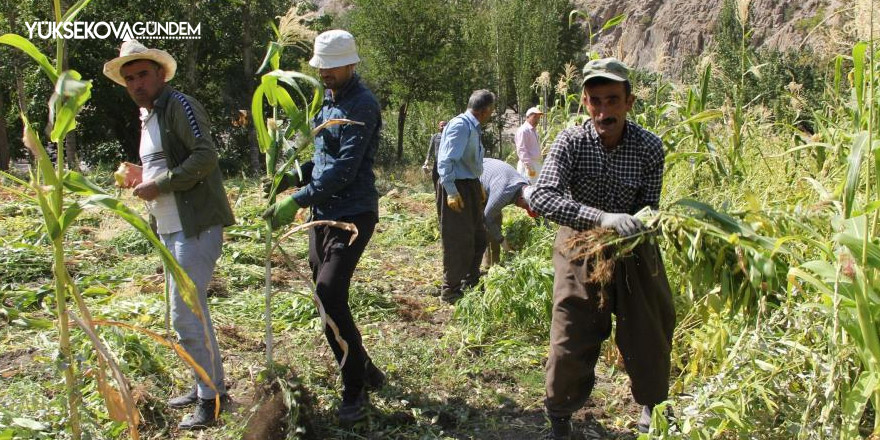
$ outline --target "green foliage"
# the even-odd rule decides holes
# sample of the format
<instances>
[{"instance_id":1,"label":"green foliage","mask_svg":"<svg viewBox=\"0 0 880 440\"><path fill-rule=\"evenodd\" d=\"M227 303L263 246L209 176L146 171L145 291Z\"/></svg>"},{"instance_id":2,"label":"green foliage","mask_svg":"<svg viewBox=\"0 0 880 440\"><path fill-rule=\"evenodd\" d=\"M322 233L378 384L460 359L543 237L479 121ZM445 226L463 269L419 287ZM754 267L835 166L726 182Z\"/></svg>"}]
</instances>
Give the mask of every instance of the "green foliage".
<instances>
[{"instance_id":1,"label":"green foliage","mask_svg":"<svg viewBox=\"0 0 880 440\"><path fill-rule=\"evenodd\" d=\"M152 244L137 231L135 230L127 229L122 231L109 240L108 244L114 248L119 254L127 254L144 255L149 254L152 250Z\"/></svg>"},{"instance_id":2,"label":"green foliage","mask_svg":"<svg viewBox=\"0 0 880 440\"><path fill-rule=\"evenodd\" d=\"M523 338L540 341L544 339L548 333L552 300L553 269L551 263L542 256L518 256L502 265L493 266L483 281L483 289L477 288L466 293L463 299L456 304L455 318L467 327L471 336L478 342L503 338Z\"/></svg>"}]
</instances>

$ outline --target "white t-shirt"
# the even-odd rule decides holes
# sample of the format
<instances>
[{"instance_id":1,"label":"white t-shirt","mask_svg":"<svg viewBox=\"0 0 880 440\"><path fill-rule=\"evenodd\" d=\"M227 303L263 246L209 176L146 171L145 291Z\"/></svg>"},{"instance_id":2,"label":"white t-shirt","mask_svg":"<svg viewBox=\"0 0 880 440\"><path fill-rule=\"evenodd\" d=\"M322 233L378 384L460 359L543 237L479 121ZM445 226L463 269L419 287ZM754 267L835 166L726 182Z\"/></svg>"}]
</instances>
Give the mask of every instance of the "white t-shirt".
<instances>
[{"instance_id":1,"label":"white t-shirt","mask_svg":"<svg viewBox=\"0 0 880 440\"><path fill-rule=\"evenodd\" d=\"M161 146L161 132L155 112L142 108L140 117L142 126L139 153L143 167L142 178L144 182L154 180L167 171L166 155ZM181 231L182 227L175 199L173 193L160 193L156 199L146 202L147 208L157 221L157 232L162 235Z\"/></svg>"}]
</instances>

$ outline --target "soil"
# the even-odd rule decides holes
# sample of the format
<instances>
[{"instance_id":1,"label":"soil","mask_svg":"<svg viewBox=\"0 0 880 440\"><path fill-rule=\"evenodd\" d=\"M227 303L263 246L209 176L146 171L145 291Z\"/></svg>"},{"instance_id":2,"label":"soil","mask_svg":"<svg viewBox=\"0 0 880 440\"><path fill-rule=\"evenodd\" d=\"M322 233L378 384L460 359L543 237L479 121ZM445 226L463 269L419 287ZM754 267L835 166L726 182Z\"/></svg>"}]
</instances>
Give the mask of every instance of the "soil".
<instances>
[{"instance_id":1,"label":"soil","mask_svg":"<svg viewBox=\"0 0 880 440\"><path fill-rule=\"evenodd\" d=\"M285 403L284 394L279 381L272 380L268 383L262 383L254 384L255 394L250 412L253 414L248 421L243 436L243 440L283 440L287 438L287 434L290 429L303 428L306 434L303 438L313 438L314 429L312 425L313 413L312 405L314 400L311 395L300 382L295 374L291 373L284 382L291 384L292 389L287 390L298 396L295 403L298 407L289 409ZM298 412L297 427L288 426L289 414L290 409Z\"/></svg>"},{"instance_id":2,"label":"soil","mask_svg":"<svg viewBox=\"0 0 880 440\"><path fill-rule=\"evenodd\" d=\"M36 348L28 348L26 349L21 349L0 353L0 378L9 378L15 376L18 372L26 370L29 365L31 364L36 353Z\"/></svg>"}]
</instances>

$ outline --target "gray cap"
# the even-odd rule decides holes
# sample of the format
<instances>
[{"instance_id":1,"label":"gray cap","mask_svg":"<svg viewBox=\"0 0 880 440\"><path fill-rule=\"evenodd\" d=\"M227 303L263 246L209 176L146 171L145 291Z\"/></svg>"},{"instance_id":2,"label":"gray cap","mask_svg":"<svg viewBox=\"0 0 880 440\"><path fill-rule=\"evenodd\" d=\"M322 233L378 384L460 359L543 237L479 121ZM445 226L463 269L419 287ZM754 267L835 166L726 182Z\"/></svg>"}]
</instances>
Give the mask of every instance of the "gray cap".
<instances>
[{"instance_id":1,"label":"gray cap","mask_svg":"<svg viewBox=\"0 0 880 440\"><path fill-rule=\"evenodd\" d=\"M615 81L623 82L628 81L629 68L624 63L612 57L588 61L583 68L583 80L582 84L593 78L600 77L606 78Z\"/></svg>"}]
</instances>

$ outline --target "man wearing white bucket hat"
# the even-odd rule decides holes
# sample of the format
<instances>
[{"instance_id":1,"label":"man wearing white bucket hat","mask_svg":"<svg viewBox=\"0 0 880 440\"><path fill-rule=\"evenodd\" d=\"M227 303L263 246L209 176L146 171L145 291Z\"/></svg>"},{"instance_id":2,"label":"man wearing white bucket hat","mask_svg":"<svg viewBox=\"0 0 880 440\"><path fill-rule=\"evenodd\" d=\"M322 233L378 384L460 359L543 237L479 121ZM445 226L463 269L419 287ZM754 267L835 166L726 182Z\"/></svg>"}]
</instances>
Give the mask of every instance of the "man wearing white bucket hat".
<instances>
[{"instance_id":1,"label":"man wearing white bucket hat","mask_svg":"<svg viewBox=\"0 0 880 440\"><path fill-rule=\"evenodd\" d=\"M325 334L340 367L344 387L338 417L342 424L350 424L365 418L369 404L367 390L377 390L385 384L385 376L373 363L363 345L361 335L353 319L348 301L351 278L378 221L378 197L373 170L374 159L378 147L381 124L380 107L372 92L364 86L355 71L356 63L360 61L353 36L344 30L331 30L317 36L310 65L317 68L326 90L322 109L313 121L315 127L331 119L350 119L358 123L326 128L315 136L311 175L304 175L303 186L292 195L278 202L264 212L263 216L272 221L273 227L291 223L299 207L310 207L312 220L332 220L351 223L357 227L358 234L353 243L349 243L352 233L338 228L322 226L310 229L309 259L318 300L326 313Z\"/></svg>"},{"instance_id":2,"label":"man wearing white bucket hat","mask_svg":"<svg viewBox=\"0 0 880 440\"><path fill-rule=\"evenodd\" d=\"M525 117L525 121L518 129L515 135L515 140L516 152L519 159L517 170L522 176L529 180L530 184L534 185L540 172L542 165L541 149L538 135L536 130L538 122L543 114L539 107L532 107L527 110Z\"/></svg>"},{"instance_id":3,"label":"man wearing white bucket hat","mask_svg":"<svg viewBox=\"0 0 880 440\"><path fill-rule=\"evenodd\" d=\"M227 400L222 362L206 299L207 287L221 252L223 227L234 224L234 217L227 198L218 166L218 155L211 136L209 120L201 104L194 99L166 85L175 75L176 61L166 51L147 48L134 39L122 44L119 56L105 63L103 72L110 79L126 88L130 96L140 108L141 134L139 153L143 167L128 163L124 186L134 188L133 194L147 202L151 221L161 240L195 284L206 323L206 327L183 300L175 280L166 269L165 276L169 286L171 319L182 346L205 371L213 383L209 385L194 373L195 384L188 394L168 400L169 407L180 408L195 405L196 410L179 424L180 429L202 429L215 423L215 396L220 392L221 402Z\"/></svg>"}]
</instances>

